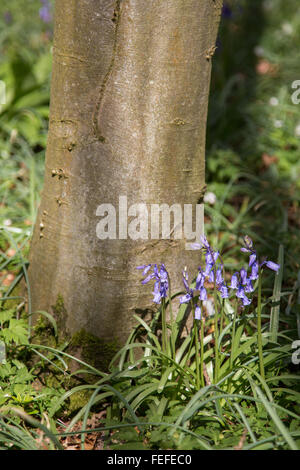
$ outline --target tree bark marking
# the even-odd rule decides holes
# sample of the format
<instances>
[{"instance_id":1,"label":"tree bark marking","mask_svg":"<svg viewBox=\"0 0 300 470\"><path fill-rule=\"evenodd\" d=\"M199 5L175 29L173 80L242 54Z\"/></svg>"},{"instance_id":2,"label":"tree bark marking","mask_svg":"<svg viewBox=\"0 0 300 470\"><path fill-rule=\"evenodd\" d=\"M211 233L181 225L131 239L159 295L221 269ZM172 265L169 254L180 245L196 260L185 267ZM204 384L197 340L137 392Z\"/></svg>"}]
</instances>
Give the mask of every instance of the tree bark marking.
<instances>
[{"instance_id":1,"label":"tree bark marking","mask_svg":"<svg viewBox=\"0 0 300 470\"><path fill-rule=\"evenodd\" d=\"M94 134L97 139L98 140L104 143L106 138L102 135L100 119L101 112L101 108L107 85L108 81L110 77L114 66L116 54L118 34L119 25L120 21L121 5L121 0L116 0L116 2L112 20L115 24L115 31L113 47L111 61L107 72L104 77L102 84L101 83L98 99L96 105L95 111L93 117L93 124Z\"/></svg>"}]
</instances>

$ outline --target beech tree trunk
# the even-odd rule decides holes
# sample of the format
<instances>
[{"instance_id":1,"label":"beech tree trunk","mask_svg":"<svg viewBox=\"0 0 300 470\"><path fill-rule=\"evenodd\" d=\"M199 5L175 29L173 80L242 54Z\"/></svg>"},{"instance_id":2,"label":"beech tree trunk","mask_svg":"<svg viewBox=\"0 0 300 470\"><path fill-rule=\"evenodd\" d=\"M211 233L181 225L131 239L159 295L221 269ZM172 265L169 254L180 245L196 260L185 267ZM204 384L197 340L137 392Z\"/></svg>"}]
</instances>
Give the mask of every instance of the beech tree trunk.
<instances>
[{"instance_id":1,"label":"beech tree trunk","mask_svg":"<svg viewBox=\"0 0 300 470\"><path fill-rule=\"evenodd\" d=\"M71 334L83 328L101 338L109 341L116 338L123 343L134 321L135 310L153 307L150 286L140 286L141 272L136 270L137 265L164 262L173 280L173 291L182 289L181 272L185 265L195 273L199 262L194 252L185 249L186 239L133 240L129 238L100 240L95 233L99 218L96 214L98 205L108 203L118 208L120 196L127 196L128 206L136 203L153 204L198 204L203 196L205 181L205 136L211 65L222 5L221 0L56 0L50 116L44 187L31 247L29 270L33 311L45 310L51 313L58 300L64 303L65 327Z\"/></svg>"}]
</instances>

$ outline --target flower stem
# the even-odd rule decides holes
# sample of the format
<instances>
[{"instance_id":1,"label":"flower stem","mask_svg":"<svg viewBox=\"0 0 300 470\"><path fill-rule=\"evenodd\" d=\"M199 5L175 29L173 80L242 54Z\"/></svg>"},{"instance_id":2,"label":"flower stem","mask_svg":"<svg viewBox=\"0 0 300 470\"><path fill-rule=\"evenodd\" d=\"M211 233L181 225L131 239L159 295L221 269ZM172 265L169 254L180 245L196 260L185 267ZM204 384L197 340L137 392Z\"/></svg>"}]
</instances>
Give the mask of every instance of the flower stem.
<instances>
[{"instance_id":1,"label":"flower stem","mask_svg":"<svg viewBox=\"0 0 300 470\"><path fill-rule=\"evenodd\" d=\"M193 330L191 330L192 335L191 340L190 342L188 351L186 356L185 361L183 365L183 369L187 365L190 355L192 347L194 340L195 333L195 329L193 327Z\"/></svg>"},{"instance_id":2,"label":"flower stem","mask_svg":"<svg viewBox=\"0 0 300 470\"><path fill-rule=\"evenodd\" d=\"M230 364L230 368L231 370L233 366L234 352L234 343L236 327L236 323L238 304L238 299L236 299L235 304L234 315L232 327L232 331L231 346Z\"/></svg>"},{"instance_id":3,"label":"flower stem","mask_svg":"<svg viewBox=\"0 0 300 470\"><path fill-rule=\"evenodd\" d=\"M261 316L261 309L262 311L261 302L262 280L261 272L261 268L259 268L258 292L257 316L257 331L258 339L257 337L258 343L259 362L260 366L260 373L263 379L265 379L265 374L263 358L263 352L262 337Z\"/></svg>"},{"instance_id":4,"label":"flower stem","mask_svg":"<svg viewBox=\"0 0 300 470\"><path fill-rule=\"evenodd\" d=\"M171 285L171 281L169 276L168 274L169 292L169 307L170 313L171 333L171 355L175 361L176 356L176 352L175 337L173 331L175 327L175 324L173 315L172 304Z\"/></svg>"},{"instance_id":5,"label":"flower stem","mask_svg":"<svg viewBox=\"0 0 300 470\"><path fill-rule=\"evenodd\" d=\"M203 316L200 321L201 321L200 340L200 368L201 382L201 386L204 387L205 386L204 377L204 324L205 320Z\"/></svg>"},{"instance_id":6,"label":"flower stem","mask_svg":"<svg viewBox=\"0 0 300 470\"><path fill-rule=\"evenodd\" d=\"M195 350L196 366L196 370L197 390L199 390L201 385L200 380L200 371L199 352L199 340L198 325L198 321L194 319L194 330L195 346Z\"/></svg>"},{"instance_id":7,"label":"flower stem","mask_svg":"<svg viewBox=\"0 0 300 470\"><path fill-rule=\"evenodd\" d=\"M218 341L219 337L218 324L218 317L217 300L216 279L216 269L214 275L215 273L214 280L215 278L214 285L214 301L215 311L214 320L215 320L214 324L215 350L215 382L216 384L218 380L219 370L219 358Z\"/></svg>"},{"instance_id":8,"label":"flower stem","mask_svg":"<svg viewBox=\"0 0 300 470\"><path fill-rule=\"evenodd\" d=\"M162 340L162 352L165 353L166 353L166 346L167 342L166 333L166 311L165 304L165 300L163 297L162 302Z\"/></svg>"},{"instance_id":9,"label":"flower stem","mask_svg":"<svg viewBox=\"0 0 300 470\"><path fill-rule=\"evenodd\" d=\"M220 324L219 333L219 337L221 337L223 331L224 319L224 312L225 308L224 307L225 301L226 300L222 299L221 303L221 307ZM220 362L220 367L222 363L222 357L221 355ZM220 347L221 349L221 345L220 343Z\"/></svg>"}]
</instances>

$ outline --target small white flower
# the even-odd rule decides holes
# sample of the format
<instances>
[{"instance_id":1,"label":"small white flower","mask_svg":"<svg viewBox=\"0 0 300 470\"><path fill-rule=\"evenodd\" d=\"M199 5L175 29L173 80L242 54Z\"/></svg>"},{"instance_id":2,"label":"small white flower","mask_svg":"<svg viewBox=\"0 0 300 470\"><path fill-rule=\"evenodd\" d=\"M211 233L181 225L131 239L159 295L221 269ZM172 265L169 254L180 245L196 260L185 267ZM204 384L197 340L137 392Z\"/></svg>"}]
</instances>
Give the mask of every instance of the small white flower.
<instances>
[{"instance_id":1,"label":"small white flower","mask_svg":"<svg viewBox=\"0 0 300 470\"><path fill-rule=\"evenodd\" d=\"M274 97L271 97L269 101L269 104L272 106L276 106L280 103L279 102L278 98Z\"/></svg>"},{"instance_id":2,"label":"small white flower","mask_svg":"<svg viewBox=\"0 0 300 470\"><path fill-rule=\"evenodd\" d=\"M274 125L276 128L280 128L283 127L283 121L281 120L274 120Z\"/></svg>"},{"instance_id":3,"label":"small white flower","mask_svg":"<svg viewBox=\"0 0 300 470\"><path fill-rule=\"evenodd\" d=\"M254 49L254 54L259 57L263 57L265 52L263 47L261 46L256 46Z\"/></svg>"},{"instance_id":4,"label":"small white flower","mask_svg":"<svg viewBox=\"0 0 300 470\"><path fill-rule=\"evenodd\" d=\"M3 225L6 226L11 226L12 225L12 221L10 219L6 219L5 221L4 219Z\"/></svg>"},{"instance_id":5,"label":"small white flower","mask_svg":"<svg viewBox=\"0 0 300 470\"><path fill-rule=\"evenodd\" d=\"M295 128L295 132L294 130L295 133L295 136L300 137L300 124L299 122Z\"/></svg>"},{"instance_id":6,"label":"small white flower","mask_svg":"<svg viewBox=\"0 0 300 470\"><path fill-rule=\"evenodd\" d=\"M282 31L287 35L291 35L293 32L293 26L289 23L286 22L282 24Z\"/></svg>"},{"instance_id":7,"label":"small white flower","mask_svg":"<svg viewBox=\"0 0 300 470\"><path fill-rule=\"evenodd\" d=\"M212 192L207 192L204 196L204 202L209 204L214 205L216 202L216 195Z\"/></svg>"},{"instance_id":8,"label":"small white flower","mask_svg":"<svg viewBox=\"0 0 300 470\"><path fill-rule=\"evenodd\" d=\"M18 135L18 130L16 129L12 129L10 136L10 143L14 143L15 142Z\"/></svg>"}]
</instances>

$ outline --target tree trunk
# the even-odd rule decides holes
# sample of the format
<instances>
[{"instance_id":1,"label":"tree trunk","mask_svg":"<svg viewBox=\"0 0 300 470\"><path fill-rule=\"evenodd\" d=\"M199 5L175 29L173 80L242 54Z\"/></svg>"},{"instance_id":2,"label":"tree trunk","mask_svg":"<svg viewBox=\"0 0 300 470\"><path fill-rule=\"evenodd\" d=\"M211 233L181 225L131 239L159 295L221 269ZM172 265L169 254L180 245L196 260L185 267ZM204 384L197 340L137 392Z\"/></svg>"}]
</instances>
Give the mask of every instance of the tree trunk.
<instances>
[{"instance_id":1,"label":"tree trunk","mask_svg":"<svg viewBox=\"0 0 300 470\"><path fill-rule=\"evenodd\" d=\"M182 289L181 270L186 265L195 272L199 262L192 252L185 249L186 239L148 239L135 240L125 235L125 230L114 239L100 240L95 233L100 219L96 207L107 202L118 209L120 196L127 196L128 207L134 204L197 204L204 194L205 136L211 65L222 2L217 0L56 0L50 118L44 188L31 247L29 269L33 311L45 310L51 313L58 300L63 303L66 329L72 334L82 328L107 341L117 338L123 342L134 322L135 310L151 307L151 287L140 285L141 274L136 265L165 262L173 280L173 291Z\"/></svg>"}]
</instances>

